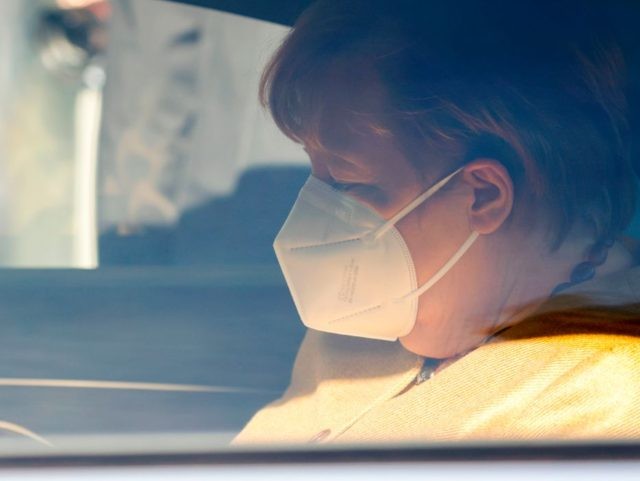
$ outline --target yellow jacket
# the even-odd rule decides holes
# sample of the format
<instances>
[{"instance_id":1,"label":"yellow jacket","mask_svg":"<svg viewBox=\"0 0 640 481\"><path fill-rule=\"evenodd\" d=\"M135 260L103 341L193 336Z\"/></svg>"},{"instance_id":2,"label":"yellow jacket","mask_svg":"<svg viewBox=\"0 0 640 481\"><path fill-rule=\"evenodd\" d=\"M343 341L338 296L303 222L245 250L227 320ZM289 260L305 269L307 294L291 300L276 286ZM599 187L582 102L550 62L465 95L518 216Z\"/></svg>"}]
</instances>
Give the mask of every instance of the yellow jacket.
<instances>
[{"instance_id":1,"label":"yellow jacket","mask_svg":"<svg viewBox=\"0 0 640 481\"><path fill-rule=\"evenodd\" d=\"M429 441L498 439L583 438L639 438L640 432L640 267L625 272L586 283L550 300L533 316L497 336L489 343L477 348L422 383L415 383L424 360L406 351L397 343L364 340L309 331L296 358L290 386L282 397L257 413L235 440L235 444L271 443Z\"/></svg>"}]
</instances>

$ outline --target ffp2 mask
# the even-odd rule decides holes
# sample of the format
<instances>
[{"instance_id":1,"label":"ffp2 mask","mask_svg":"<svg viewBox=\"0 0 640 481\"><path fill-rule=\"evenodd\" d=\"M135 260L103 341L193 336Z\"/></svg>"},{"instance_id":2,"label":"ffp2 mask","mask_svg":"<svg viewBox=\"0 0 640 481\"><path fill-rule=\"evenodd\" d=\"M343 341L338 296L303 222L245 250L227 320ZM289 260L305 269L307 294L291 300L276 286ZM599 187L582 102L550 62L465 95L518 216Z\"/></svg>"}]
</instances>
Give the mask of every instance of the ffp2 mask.
<instances>
[{"instance_id":1,"label":"ffp2 mask","mask_svg":"<svg viewBox=\"0 0 640 481\"><path fill-rule=\"evenodd\" d=\"M479 233L473 232L450 259L423 286L417 287L415 267L407 245L395 224L443 187L461 168L438 182L403 208L387 221L364 204L312 176L305 183L285 223L274 241L274 249L301 319L307 327L326 332L392 341L409 333L415 324L417 313L418 297L442 278L458 261L477 239Z\"/></svg>"}]
</instances>

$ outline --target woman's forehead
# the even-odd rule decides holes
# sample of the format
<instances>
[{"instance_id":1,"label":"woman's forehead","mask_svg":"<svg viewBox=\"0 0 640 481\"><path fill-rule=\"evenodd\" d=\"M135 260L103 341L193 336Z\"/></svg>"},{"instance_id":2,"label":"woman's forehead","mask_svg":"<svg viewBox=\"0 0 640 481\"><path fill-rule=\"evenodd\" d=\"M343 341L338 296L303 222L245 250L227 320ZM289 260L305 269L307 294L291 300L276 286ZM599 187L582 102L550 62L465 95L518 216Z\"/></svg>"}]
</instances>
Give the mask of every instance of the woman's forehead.
<instances>
[{"instance_id":1,"label":"woman's forehead","mask_svg":"<svg viewBox=\"0 0 640 481\"><path fill-rule=\"evenodd\" d=\"M316 106L317 112L309 117L315 125L310 125L308 138L303 138L303 143L313 149L337 155L359 155L378 150L387 151L393 147L394 139L390 129L386 124L385 112L389 112L387 94L372 67L361 64L362 70L358 70L355 65L345 65L341 61L328 71L320 102Z\"/></svg>"},{"instance_id":2,"label":"woman's forehead","mask_svg":"<svg viewBox=\"0 0 640 481\"><path fill-rule=\"evenodd\" d=\"M352 135L347 143L340 148L335 149L324 147L311 146L305 147L313 164L321 164L336 182L349 182L369 184L382 184L388 181L396 182L401 178L423 179L423 176L407 158L405 154L397 147L393 139L372 132L367 135L363 134Z\"/></svg>"}]
</instances>

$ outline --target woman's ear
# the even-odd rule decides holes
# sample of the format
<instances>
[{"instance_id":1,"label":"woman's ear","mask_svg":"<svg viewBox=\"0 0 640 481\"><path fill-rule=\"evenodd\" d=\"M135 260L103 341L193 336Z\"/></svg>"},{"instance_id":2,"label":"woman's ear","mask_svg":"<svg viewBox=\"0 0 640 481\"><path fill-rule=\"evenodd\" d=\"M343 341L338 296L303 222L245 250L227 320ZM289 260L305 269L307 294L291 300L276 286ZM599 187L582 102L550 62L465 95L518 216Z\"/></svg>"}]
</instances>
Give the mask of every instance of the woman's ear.
<instances>
[{"instance_id":1,"label":"woman's ear","mask_svg":"<svg viewBox=\"0 0 640 481\"><path fill-rule=\"evenodd\" d=\"M497 231L511 214L514 200L514 191L512 179L504 166L499 162L493 159L477 159L466 165L462 172L462 182L466 183L473 191L473 201L469 208L469 219L472 229L482 234L489 234Z\"/></svg>"}]
</instances>

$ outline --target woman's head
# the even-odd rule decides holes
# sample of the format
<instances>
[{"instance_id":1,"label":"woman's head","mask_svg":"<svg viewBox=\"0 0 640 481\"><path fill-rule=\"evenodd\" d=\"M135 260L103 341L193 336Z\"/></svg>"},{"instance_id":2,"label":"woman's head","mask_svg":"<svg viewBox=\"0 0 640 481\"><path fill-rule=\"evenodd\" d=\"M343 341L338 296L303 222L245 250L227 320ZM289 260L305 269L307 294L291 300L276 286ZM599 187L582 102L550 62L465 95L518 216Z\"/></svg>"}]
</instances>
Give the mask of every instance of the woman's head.
<instances>
[{"instance_id":1,"label":"woman's head","mask_svg":"<svg viewBox=\"0 0 640 481\"><path fill-rule=\"evenodd\" d=\"M445 355L465 346L455 338L471 328L483 336L500 315L509 293L527 270L530 290L540 274L539 289L547 289L548 277L561 276L565 265L557 272L541 264L539 273L531 270L537 255L557 264L559 257L575 263L583 252L571 258L565 246L584 245L617 236L629 221L635 206L635 181L630 161L625 110L623 57L596 16L585 4L552 6L531 2L492 2L490 11L482 1L437 2L377 1L318 2L304 13L264 73L261 95L282 131L306 147L316 176L348 192L388 218L445 174L466 165L447 188L398 225L415 262L419 281L428 279L473 229L483 235L480 243L422 303L414 339L406 342L425 355ZM421 328L437 342L438 346L419 343ZM488 318L478 325L478 317Z\"/></svg>"}]
</instances>

